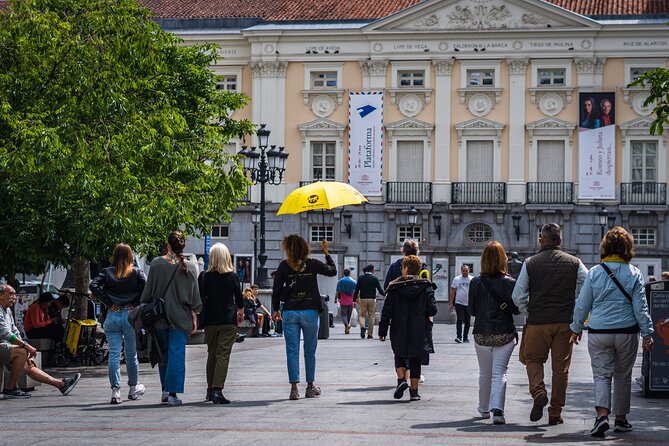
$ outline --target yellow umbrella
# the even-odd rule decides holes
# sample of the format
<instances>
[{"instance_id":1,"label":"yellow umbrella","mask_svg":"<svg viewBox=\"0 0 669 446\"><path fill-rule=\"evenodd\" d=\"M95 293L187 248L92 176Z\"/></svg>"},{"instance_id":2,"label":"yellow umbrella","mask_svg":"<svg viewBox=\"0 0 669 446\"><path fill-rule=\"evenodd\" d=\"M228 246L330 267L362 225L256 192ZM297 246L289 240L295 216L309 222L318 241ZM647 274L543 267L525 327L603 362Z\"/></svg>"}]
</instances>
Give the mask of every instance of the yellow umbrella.
<instances>
[{"instance_id":1,"label":"yellow umbrella","mask_svg":"<svg viewBox=\"0 0 669 446\"><path fill-rule=\"evenodd\" d=\"M360 192L350 185L345 183L330 181L318 181L293 190L285 199L276 215L289 214L295 214L307 211L322 209L320 210L331 209L343 206L361 204L368 201Z\"/></svg>"}]
</instances>

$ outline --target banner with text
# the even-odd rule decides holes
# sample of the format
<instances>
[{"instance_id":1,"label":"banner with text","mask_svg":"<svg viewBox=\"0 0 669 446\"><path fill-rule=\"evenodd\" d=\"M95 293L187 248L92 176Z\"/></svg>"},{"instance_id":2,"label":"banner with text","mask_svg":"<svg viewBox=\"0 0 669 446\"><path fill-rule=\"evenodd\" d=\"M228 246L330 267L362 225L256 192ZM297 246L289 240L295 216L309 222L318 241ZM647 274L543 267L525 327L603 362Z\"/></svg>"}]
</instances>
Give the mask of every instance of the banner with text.
<instances>
[{"instance_id":1,"label":"banner with text","mask_svg":"<svg viewBox=\"0 0 669 446\"><path fill-rule=\"evenodd\" d=\"M383 150L383 92L349 92L349 164L348 168L349 183L365 196L382 196Z\"/></svg>"},{"instance_id":2,"label":"banner with text","mask_svg":"<svg viewBox=\"0 0 669 446\"><path fill-rule=\"evenodd\" d=\"M579 199L615 199L615 93L580 93L579 138Z\"/></svg>"}]
</instances>

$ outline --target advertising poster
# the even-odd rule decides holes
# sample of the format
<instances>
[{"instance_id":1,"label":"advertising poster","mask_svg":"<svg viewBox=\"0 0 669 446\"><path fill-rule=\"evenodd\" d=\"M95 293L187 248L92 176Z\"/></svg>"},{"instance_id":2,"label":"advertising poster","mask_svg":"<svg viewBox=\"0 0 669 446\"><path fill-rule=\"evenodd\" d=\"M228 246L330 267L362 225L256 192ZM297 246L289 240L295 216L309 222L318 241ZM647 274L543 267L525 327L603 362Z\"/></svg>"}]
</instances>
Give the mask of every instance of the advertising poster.
<instances>
[{"instance_id":1,"label":"advertising poster","mask_svg":"<svg viewBox=\"0 0 669 446\"><path fill-rule=\"evenodd\" d=\"M349 167L348 171L349 177L349 183L365 196L382 196L383 118L383 92L349 92Z\"/></svg>"},{"instance_id":2,"label":"advertising poster","mask_svg":"<svg viewBox=\"0 0 669 446\"><path fill-rule=\"evenodd\" d=\"M647 285L646 290L650 288L649 299L649 309L655 332L653 333L654 347L650 355L649 380L649 389L652 391L669 391L669 291L665 291L665 286L668 282L659 282Z\"/></svg>"},{"instance_id":3,"label":"advertising poster","mask_svg":"<svg viewBox=\"0 0 669 446\"><path fill-rule=\"evenodd\" d=\"M434 257L432 260L431 270L432 272L431 281L437 285L437 289L435 291L435 297L437 301L448 301L449 297L450 285L448 272L449 270L449 265L448 258L442 258Z\"/></svg>"},{"instance_id":4,"label":"advertising poster","mask_svg":"<svg viewBox=\"0 0 669 446\"><path fill-rule=\"evenodd\" d=\"M615 199L615 93L580 93L579 138L579 199Z\"/></svg>"}]
</instances>

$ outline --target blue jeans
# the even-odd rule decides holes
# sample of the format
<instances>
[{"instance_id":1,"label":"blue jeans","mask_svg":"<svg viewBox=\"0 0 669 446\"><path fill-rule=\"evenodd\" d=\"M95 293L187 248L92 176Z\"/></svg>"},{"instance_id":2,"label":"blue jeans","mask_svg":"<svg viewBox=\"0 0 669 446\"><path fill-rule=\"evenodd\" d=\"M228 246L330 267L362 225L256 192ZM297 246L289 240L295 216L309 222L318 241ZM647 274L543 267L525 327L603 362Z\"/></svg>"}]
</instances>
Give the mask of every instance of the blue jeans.
<instances>
[{"instance_id":1,"label":"blue jeans","mask_svg":"<svg viewBox=\"0 0 669 446\"><path fill-rule=\"evenodd\" d=\"M185 380L185 354L187 338L187 333L171 328L166 329L155 329L156 338L166 362L166 365L159 365L159 372L162 390L171 393L183 393Z\"/></svg>"},{"instance_id":2,"label":"blue jeans","mask_svg":"<svg viewBox=\"0 0 669 446\"><path fill-rule=\"evenodd\" d=\"M108 372L110 383L112 388L120 388L121 377L120 364L121 352L125 343L125 350L126 370L128 377L128 386L135 386L138 382L138 364L135 333L133 328L128 321L128 310L124 308L120 312L115 312L109 310L104 324L105 335L106 334L109 346Z\"/></svg>"},{"instance_id":3,"label":"blue jeans","mask_svg":"<svg viewBox=\"0 0 669 446\"><path fill-rule=\"evenodd\" d=\"M301 332L304 334L304 358L307 382L312 384L315 379L315 373L316 359L315 355L317 346L319 326L319 314L317 310L284 310L282 315L283 325L283 331L285 340L288 374L290 383L300 383L299 353L299 348Z\"/></svg>"}]
</instances>

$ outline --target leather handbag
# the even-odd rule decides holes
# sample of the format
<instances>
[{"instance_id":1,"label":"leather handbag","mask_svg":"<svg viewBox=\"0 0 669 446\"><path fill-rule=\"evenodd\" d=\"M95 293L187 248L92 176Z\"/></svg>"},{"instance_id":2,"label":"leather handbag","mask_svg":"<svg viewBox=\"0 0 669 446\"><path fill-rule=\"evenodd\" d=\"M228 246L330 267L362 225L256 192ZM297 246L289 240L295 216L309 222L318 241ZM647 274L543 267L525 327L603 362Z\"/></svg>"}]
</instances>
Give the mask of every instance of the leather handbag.
<instances>
[{"instance_id":1,"label":"leather handbag","mask_svg":"<svg viewBox=\"0 0 669 446\"><path fill-rule=\"evenodd\" d=\"M140 315L143 325L148 326L152 326L157 322L166 316L164 296L173 280L176 273L179 268L178 265L174 270L171 277L159 298L155 296L150 303L143 305L140 311Z\"/></svg>"}]
</instances>

